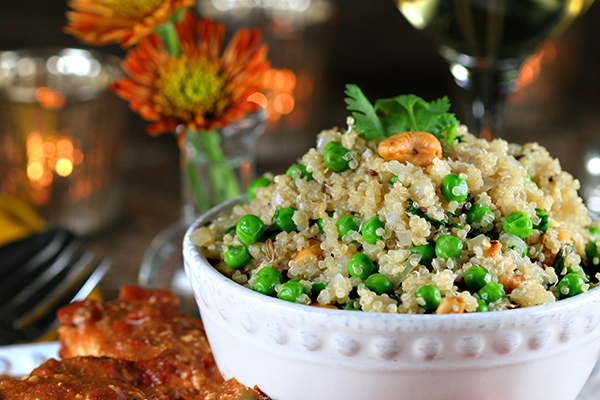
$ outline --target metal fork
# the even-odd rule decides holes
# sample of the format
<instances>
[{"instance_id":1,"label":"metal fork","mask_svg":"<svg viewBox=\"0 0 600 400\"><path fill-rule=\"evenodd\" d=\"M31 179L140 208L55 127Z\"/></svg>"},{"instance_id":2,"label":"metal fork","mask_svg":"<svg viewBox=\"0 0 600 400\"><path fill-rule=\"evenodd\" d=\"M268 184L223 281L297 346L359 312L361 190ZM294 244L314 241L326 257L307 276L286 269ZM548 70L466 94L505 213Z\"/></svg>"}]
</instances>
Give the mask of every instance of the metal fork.
<instances>
[{"instance_id":1,"label":"metal fork","mask_svg":"<svg viewBox=\"0 0 600 400\"><path fill-rule=\"evenodd\" d=\"M34 340L56 325L56 310L72 301L85 299L109 269L111 264L108 259L98 259L92 250L84 250L80 239L64 229L54 229L43 234L44 238L37 237L31 238L32 243L37 238L37 247L34 255L20 265L3 265L0 269L0 345ZM22 249L27 247L27 242L20 243ZM3 253L0 249L0 262Z\"/></svg>"}]
</instances>

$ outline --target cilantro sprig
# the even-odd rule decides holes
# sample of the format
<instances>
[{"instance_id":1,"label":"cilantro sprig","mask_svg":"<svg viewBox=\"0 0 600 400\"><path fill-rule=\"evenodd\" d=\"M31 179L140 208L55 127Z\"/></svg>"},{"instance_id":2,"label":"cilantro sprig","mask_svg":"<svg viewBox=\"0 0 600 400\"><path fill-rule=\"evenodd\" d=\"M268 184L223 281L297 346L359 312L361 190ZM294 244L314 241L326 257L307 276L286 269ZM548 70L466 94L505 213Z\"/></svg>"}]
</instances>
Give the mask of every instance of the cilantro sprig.
<instances>
[{"instance_id":1,"label":"cilantro sprig","mask_svg":"<svg viewBox=\"0 0 600 400\"><path fill-rule=\"evenodd\" d=\"M457 118L453 114L448 112L450 103L447 97L428 102L415 95L402 95L392 98L377 100L374 105L370 102L358 86L354 84L347 84L345 92L346 96L345 100L348 110L353 111L352 116L355 121L354 129L365 139L370 140L379 137L389 137L397 133L407 131L423 131L431 133L440 140L445 138L448 145L452 146L456 135Z\"/></svg>"}]
</instances>

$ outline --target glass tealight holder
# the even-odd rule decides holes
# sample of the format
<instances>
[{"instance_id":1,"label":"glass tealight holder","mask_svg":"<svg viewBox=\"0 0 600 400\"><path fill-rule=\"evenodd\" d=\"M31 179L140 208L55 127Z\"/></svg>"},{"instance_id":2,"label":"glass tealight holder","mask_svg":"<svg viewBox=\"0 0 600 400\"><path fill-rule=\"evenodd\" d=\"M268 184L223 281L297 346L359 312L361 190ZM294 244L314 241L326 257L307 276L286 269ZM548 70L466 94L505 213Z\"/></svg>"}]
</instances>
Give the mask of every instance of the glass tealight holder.
<instances>
[{"instance_id":1,"label":"glass tealight holder","mask_svg":"<svg viewBox=\"0 0 600 400\"><path fill-rule=\"evenodd\" d=\"M0 193L5 196L13 196L34 207L50 224L68 228L81 235L91 235L108 226L118 215L121 207L121 184L119 174L119 161L126 106L109 88L110 83L122 74L117 57L80 49L43 48L0 52Z\"/></svg>"}]
</instances>

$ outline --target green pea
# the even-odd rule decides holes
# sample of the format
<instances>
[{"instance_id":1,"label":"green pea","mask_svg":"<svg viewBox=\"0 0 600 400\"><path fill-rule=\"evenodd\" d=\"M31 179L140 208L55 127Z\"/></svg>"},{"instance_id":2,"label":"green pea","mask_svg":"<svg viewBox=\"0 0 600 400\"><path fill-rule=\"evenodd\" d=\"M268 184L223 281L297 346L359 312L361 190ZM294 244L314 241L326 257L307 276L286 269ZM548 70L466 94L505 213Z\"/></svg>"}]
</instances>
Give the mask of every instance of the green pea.
<instances>
[{"instance_id":1,"label":"green pea","mask_svg":"<svg viewBox=\"0 0 600 400\"><path fill-rule=\"evenodd\" d=\"M473 266L465 271L464 276L464 282L468 289L472 292L476 292L483 288L486 284L490 282L491 277L487 270L480 266Z\"/></svg>"},{"instance_id":2,"label":"green pea","mask_svg":"<svg viewBox=\"0 0 600 400\"><path fill-rule=\"evenodd\" d=\"M558 292L560 297L563 298L571 297L575 295L583 293L583 288L585 281L583 277L576 273L568 273L561 279L557 286Z\"/></svg>"},{"instance_id":3,"label":"green pea","mask_svg":"<svg viewBox=\"0 0 600 400\"><path fill-rule=\"evenodd\" d=\"M276 285L280 283L278 279L274 276L270 275L265 275L263 276L259 276L256 280L252 288L253 290L266 295L273 296L276 294L276 288L275 290Z\"/></svg>"},{"instance_id":4,"label":"green pea","mask_svg":"<svg viewBox=\"0 0 600 400\"><path fill-rule=\"evenodd\" d=\"M276 268L272 267L262 267L257 273L258 277L267 276L272 276L276 278L280 284L283 280L283 277L281 273Z\"/></svg>"},{"instance_id":5,"label":"green pea","mask_svg":"<svg viewBox=\"0 0 600 400\"><path fill-rule=\"evenodd\" d=\"M430 285L422 286L415 291L415 296L424 300L425 304L424 307L427 312L434 312L439 306L442 300L441 294L439 290L436 286Z\"/></svg>"},{"instance_id":6,"label":"green pea","mask_svg":"<svg viewBox=\"0 0 600 400\"><path fill-rule=\"evenodd\" d=\"M536 229L540 230L542 232L546 232L551 226L551 222L549 216L544 210L537 208L535 209L536 213L536 217L540 218L540 222L537 224L533 224L533 228Z\"/></svg>"},{"instance_id":7,"label":"green pea","mask_svg":"<svg viewBox=\"0 0 600 400\"><path fill-rule=\"evenodd\" d=\"M575 273L578 275L582 276L584 279L584 281L588 282L585 277L585 273L583 269L580 265L569 264L569 265L567 268L567 273Z\"/></svg>"},{"instance_id":8,"label":"green pea","mask_svg":"<svg viewBox=\"0 0 600 400\"><path fill-rule=\"evenodd\" d=\"M450 174L445 176L442 180L441 185L441 191L446 200L451 201L455 201L460 202L464 201L468 197L469 191L468 185L466 181L455 174Z\"/></svg>"},{"instance_id":9,"label":"green pea","mask_svg":"<svg viewBox=\"0 0 600 400\"><path fill-rule=\"evenodd\" d=\"M348 270L350 275L364 280L365 279L376 271L376 267L367 255L363 253L356 253L350 260L348 264Z\"/></svg>"},{"instance_id":10,"label":"green pea","mask_svg":"<svg viewBox=\"0 0 600 400\"><path fill-rule=\"evenodd\" d=\"M346 156L349 150L341 146L332 146L324 153L323 160L325 166L331 170L335 172L343 172L349 168L349 160L346 159Z\"/></svg>"},{"instance_id":11,"label":"green pea","mask_svg":"<svg viewBox=\"0 0 600 400\"><path fill-rule=\"evenodd\" d=\"M273 219L273 223L280 229L285 232L289 232L297 230L297 226L293 220L293 216L296 210L295 208L291 207L288 207L276 210Z\"/></svg>"},{"instance_id":12,"label":"green pea","mask_svg":"<svg viewBox=\"0 0 600 400\"><path fill-rule=\"evenodd\" d=\"M231 226L224 231L223 236L224 236L230 233L231 232L236 230L236 225L232 225L234 226Z\"/></svg>"},{"instance_id":13,"label":"green pea","mask_svg":"<svg viewBox=\"0 0 600 400\"><path fill-rule=\"evenodd\" d=\"M242 217L239 221L236 227L236 232L239 239L241 243L248 245L254 244L261 238L267 227L263 222L257 215L249 214Z\"/></svg>"},{"instance_id":14,"label":"green pea","mask_svg":"<svg viewBox=\"0 0 600 400\"><path fill-rule=\"evenodd\" d=\"M489 304L507 296L502 285L496 282L489 282L478 291L479 298Z\"/></svg>"},{"instance_id":15,"label":"green pea","mask_svg":"<svg viewBox=\"0 0 600 400\"><path fill-rule=\"evenodd\" d=\"M389 292L393 289L393 285L389 278L384 275L376 273L367 277L364 283L367 288L375 292L379 295Z\"/></svg>"},{"instance_id":16,"label":"green pea","mask_svg":"<svg viewBox=\"0 0 600 400\"><path fill-rule=\"evenodd\" d=\"M599 266L600 264L600 247L598 246L598 242L590 241L586 244L585 250L586 258L589 265L594 266Z\"/></svg>"},{"instance_id":17,"label":"green pea","mask_svg":"<svg viewBox=\"0 0 600 400\"><path fill-rule=\"evenodd\" d=\"M324 223L322 218L320 218L316 220L316 224L320 230L321 231L323 231L324 227Z\"/></svg>"},{"instance_id":18,"label":"green pea","mask_svg":"<svg viewBox=\"0 0 600 400\"><path fill-rule=\"evenodd\" d=\"M426 245L413 246L410 250L412 254L421 254L420 264L426 266L430 266L433 259L435 255L435 244L432 242L430 242Z\"/></svg>"},{"instance_id":19,"label":"green pea","mask_svg":"<svg viewBox=\"0 0 600 400\"><path fill-rule=\"evenodd\" d=\"M323 218L320 218L316 220L316 223L320 230L323 231ZM334 213L329 211L327 213L329 217L333 217Z\"/></svg>"},{"instance_id":20,"label":"green pea","mask_svg":"<svg viewBox=\"0 0 600 400\"><path fill-rule=\"evenodd\" d=\"M441 235L438 239L435 245L435 252L436 256L444 259L453 258L460 256L463 248L463 244L457 237L450 235Z\"/></svg>"},{"instance_id":21,"label":"green pea","mask_svg":"<svg viewBox=\"0 0 600 400\"><path fill-rule=\"evenodd\" d=\"M248 196L248 198L252 199L256 198L255 190L260 187L266 187L270 185L272 181L268 178L264 176L256 179L251 183L249 185L247 190Z\"/></svg>"},{"instance_id":22,"label":"green pea","mask_svg":"<svg viewBox=\"0 0 600 400\"><path fill-rule=\"evenodd\" d=\"M360 219L352 215L347 215L340 218L336 221L336 224L340 238L342 238L346 235L351 231L359 232L360 226Z\"/></svg>"},{"instance_id":23,"label":"green pea","mask_svg":"<svg viewBox=\"0 0 600 400\"><path fill-rule=\"evenodd\" d=\"M374 216L368 220L363 226L361 230L362 235L366 242L370 244L375 244L379 240L383 239L383 237L377 234L377 230L381 228L385 228L385 224L382 221L381 222L377 216Z\"/></svg>"},{"instance_id":24,"label":"green pea","mask_svg":"<svg viewBox=\"0 0 600 400\"><path fill-rule=\"evenodd\" d=\"M277 295L280 299L292 302L296 302L301 295L306 293L306 287L302 284L298 282L293 281L289 281L282 284Z\"/></svg>"},{"instance_id":25,"label":"green pea","mask_svg":"<svg viewBox=\"0 0 600 400\"><path fill-rule=\"evenodd\" d=\"M316 299L321 291L325 289L327 285L327 283L323 282L316 282L311 285L311 296Z\"/></svg>"},{"instance_id":26,"label":"green pea","mask_svg":"<svg viewBox=\"0 0 600 400\"><path fill-rule=\"evenodd\" d=\"M487 303L481 299L477 299L478 305L477 309L474 311L479 312L488 312L489 310Z\"/></svg>"},{"instance_id":27,"label":"green pea","mask_svg":"<svg viewBox=\"0 0 600 400\"><path fill-rule=\"evenodd\" d=\"M325 145L324 150L327 151L333 148L342 147L343 149L343 145L340 142L336 141L330 141Z\"/></svg>"},{"instance_id":28,"label":"green pea","mask_svg":"<svg viewBox=\"0 0 600 400\"><path fill-rule=\"evenodd\" d=\"M401 180L397 177L399 176L394 176L390 178L388 182L389 184L393 185Z\"/></svg>"},{"instance_id":29,"label":"green pea","mask_svg":"<svg viewBox=\"0 0 600 400\"><path fill-rule=\"evenodd\" d=\"M508 233L513 234L523 239L529 236L532 232L533 228L533 224L530 217L526 212L522 211L516 211L509 214L502 219L503 230Z\"/></svg>"},{"instance_id":30,"label":"green pea","mask_svg":"<svg viewBox=\"0 0 600 400\"><path fill-rule=\"evenodd\" d=\"M467 210L467 222L470 224L474 223L478 223L485 228L489 228L492 224L494 220L494 214L491 209L478 203L472 205L471 209Z\"/></svg>"},{"instance_id":31,"label":"green pea","mask_svg":"<svg viewBox=\"0 0 600 400\"><path fill-rule=\"evenodd\" d=\"M257 241L262 242L266 242L270 238L273 242L279 233L281 233L281 229L278 227L274 225L271 225L267 226L263 234L259 240Z\"/></svg>"},{"instance_id":32,"label":"green pea","mask_svg":"<svg viewBox=\"0 0 600 400\"><path fill-rule=\"evenodd\" d=\"M306 166L301 164L295 164L291 166L290 166L286 172L286 175L292 178L293 179L297 176L302 179L306 178L307 181L313 180L313 178L312 173L308 172Z\"/></svg>"},{"instance_id":33,"label":"green pea","mask_svg":"<svg viewBox=\"0 0 600 400\"><path fill-rule=\"evenodd\" d=\"M246 265L251 259L251 255L250 255L246 246L236 246L230 245L224 253L224 260L227 265L231 268L236 269L240 268Z\"/></svg>"}]
</instances>

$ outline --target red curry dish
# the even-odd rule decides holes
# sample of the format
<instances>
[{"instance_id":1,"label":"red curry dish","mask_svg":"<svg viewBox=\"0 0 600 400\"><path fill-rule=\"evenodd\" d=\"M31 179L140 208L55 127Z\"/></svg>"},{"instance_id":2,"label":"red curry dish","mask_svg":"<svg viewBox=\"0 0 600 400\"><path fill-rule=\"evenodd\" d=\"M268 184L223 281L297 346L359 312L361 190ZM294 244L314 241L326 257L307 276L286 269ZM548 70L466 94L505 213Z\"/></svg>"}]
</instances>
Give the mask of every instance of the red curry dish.
<instances>
[{"instance_id":1,"label":"red curry dish","mask_svg":"<svg viewBox=\"0 0 600 400\"><path fill-rule=\"evenodd\" d=\"M122 286L116 300L105 303L87 300L73 303L59 310L58 314L60 341L60 357L65 358L79 356L104 356L134 361L144 370L145 374L154 385L167 388L170 396L176 398L181 396L197 394L208 389L216 388L223 380L215 364L201 321L178 311L179 300L172 292L161 290L147 290L132 286Z\"/></svg>"},{"instance_id":2,"label":"red curry dish","mask_svg":"<svg viewBox=\"0 0 600 400\"><path fill-rule=\"evenodd\" d=\"M233 378L214 388L207 388L194 395L176 394L167 387L155 384L142 363L107 357L78 356L61 360L51 359L32 371L30 375L22 380L12 379L0 381L0 399L72 400L169 400L173 399L192 400L270 400L258 391L244 386Z\"/></svg>"}]
</instances>

